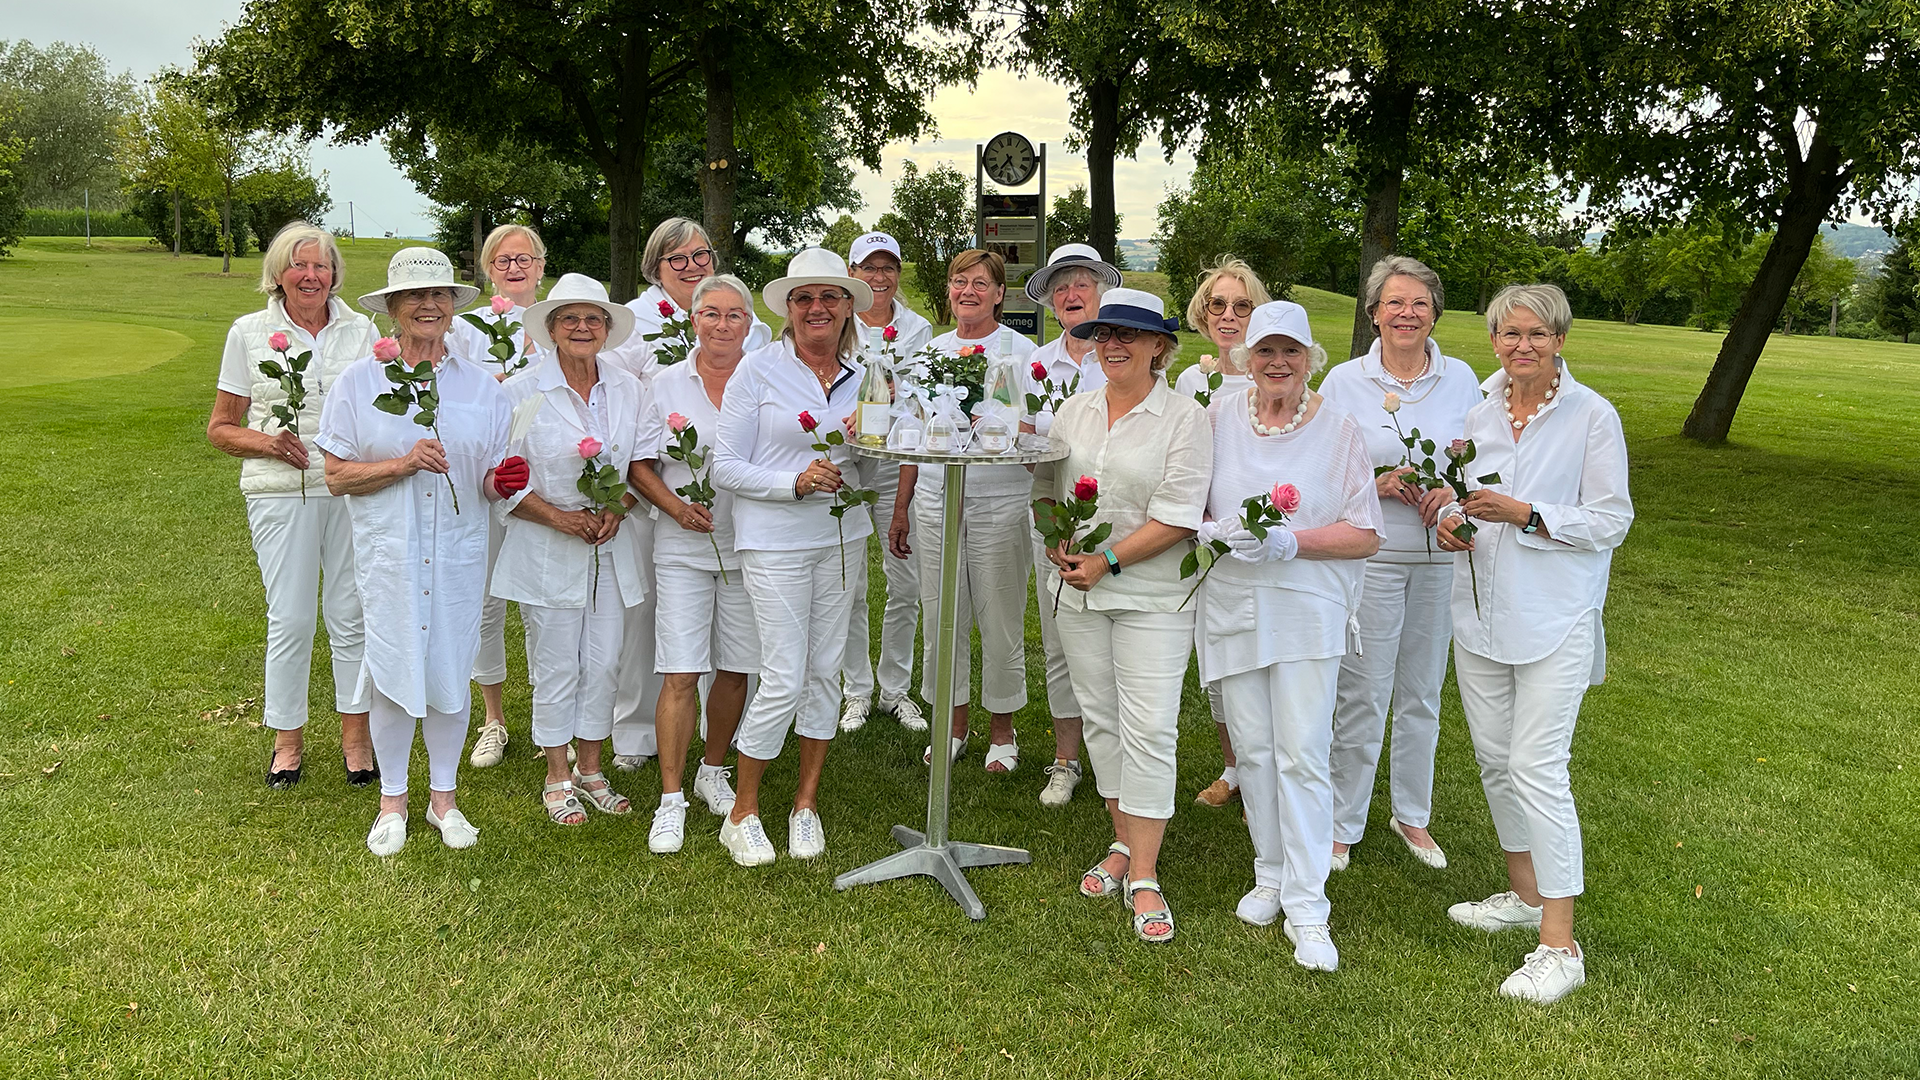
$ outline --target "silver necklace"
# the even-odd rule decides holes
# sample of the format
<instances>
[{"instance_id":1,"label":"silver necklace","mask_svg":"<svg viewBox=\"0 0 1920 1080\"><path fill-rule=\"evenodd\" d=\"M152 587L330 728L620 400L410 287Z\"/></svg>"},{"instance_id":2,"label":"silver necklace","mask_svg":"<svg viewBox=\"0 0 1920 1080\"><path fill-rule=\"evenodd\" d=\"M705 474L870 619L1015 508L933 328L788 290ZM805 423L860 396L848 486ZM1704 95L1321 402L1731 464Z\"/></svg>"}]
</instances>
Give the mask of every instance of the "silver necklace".
<instances>
[{"instance_id":1,"label":"silver necklace","mask_svg":"<svg viewBox=\"0 0 1920 1080\"><path fill-rule=\"evenodd\" d=\"M1536 407L1533 413L1524 419L1519 419L1514 416L1512 402L1512 386L1511 382L1505 387L1504 396L1506 414L1514 429L1522 429L1536 419L1545 407L1554 397L1560 384L1560 378L1557 374L1552 380L1541 405Z\"/></svg>"},{"instance_id":2,"label":"silver necklace","mask_svg":"<svg viewBox=\"0 0 1920 1080\"><path fill-rule=\"evenodd\" d=\"M1259 419L1255 389L1250 387L1247 391L1248 411L1250 421L1256 434L1263 437L1288 434L1296 429L1303 421L1313 394L1311 390L1305 390L1290 422L1283 426L1275 428L1262 424Z\"/></svg>"}]
</instances>

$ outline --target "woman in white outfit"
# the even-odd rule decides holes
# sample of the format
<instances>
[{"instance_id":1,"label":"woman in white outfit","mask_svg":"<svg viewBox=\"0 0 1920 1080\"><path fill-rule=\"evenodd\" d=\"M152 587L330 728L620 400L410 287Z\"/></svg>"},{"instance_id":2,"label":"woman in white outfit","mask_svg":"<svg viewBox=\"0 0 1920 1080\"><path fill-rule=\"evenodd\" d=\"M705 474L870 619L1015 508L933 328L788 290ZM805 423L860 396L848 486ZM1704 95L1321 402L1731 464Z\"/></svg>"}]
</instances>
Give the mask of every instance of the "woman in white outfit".
<instances>
[{"instance_id":1,"label":"woman in white outfit","mask_svg":"<svg viewBox=\"0 0 1920 1080\"><path fill-rule=\"evenodd\" d=\"M956 762L964 752L969 732L971 631L978 627L981 643L981 703L991 716L985 769L1004 774L1018 767L1018 748L1011 716L1026 704L1024 601L1030 554L1032 477L1020 465L967 465L961 535L948 541L962 546L956 605L951 756ZM951 259L947 289L957 328L932 340L931 347L952 356L969 347L982 347L991 361L1003 340L999 318L1005 301L1005 264L1000 254L969 248ZM924 626L938 626L941 552L938 539L944 526L944 470L903 466L889 532L889 548L897 558L915 554L909 533L918 532L919 577ZM1028 386L1028 359L1036 347L1024 337L1007 330L1021 397ZM922 697L931 702L935 695L934 635L923 634Z\"/></svg>"},{"instance_id":2,"label":"woman in white outfit","mask_svg":"<svg viewBox=\"0 0 1920 1080\"><path fill-rule=\"evenodd\" d=\"M1067 445L1069 457L1035 467L1033 496L1056 502L1075 492L1083 477L1098 483L1097 512L1086 528L1112 525L1106 548L1093 555L1050 553L1065 585L1056 621L1076 697L1083 710L1085 739L1098 790L1107 804L1116 838L1105 858L1081 877L1080 892L1093 898L1126 894L1133 930L1142 942L1166 942L1174 937L1174 917L1157 880L1157 859L1167 821L1173 813L1179 704L1195 622L1178 569L1202 520L1212 469L1212 440L1203 410L1167 387L1163 371L1177 343L1157 295L1119 287L1104 295L1098 316L1075 327L1074 334L1094 340L1108 381L1101 390L1076 395L1060 407L1051 436Z\"/></svg>"},{"instance_id":3,"label":"woman in white outfit","mask_svg":"<svg viewBox=\"0 0 1920 1080\"><path fill-rule=\"evenodd\" d=\"M365 613L367 642L361 679L371 684L370 730L381 777L382 803L366 842L375 855L393 855L405 842L409 756L417 723L428 749L431 795L426 818L450 848L476 844L478 831L455 806L457 772L468 726L471 669L477 652L485 584L488 502L525 485L525 462L503 461L511 425L511 406L491 373L448 352L444 340L450 320L479 290L457 283L445 255L428 248L403 248L390 260L387 288L360 297L362 308L393 317L401 363L432 363L437 429L415 423L416 405L395 415L375 407L375 398L396 390L377 352L343 371L323 409L318 447L326 455L326 482L333 494L350 496L356 578Z\"/></svg>"},{"instance_id":4,"label":"woman in white outfit","mask_svg":"<svg viewBox=\"0 0 1920 1080\"><path fill-rule=\"evenodd\" d=\"M866 513L856 510L836 521L829 511L850 470L850 453L841 447L823 455L811 447L832 431L844 431L856 407L861 376L854 312L871 305L871 293L834 252L809 247L794 257L785 276L766 285L763 295L768 307L788 320L779 342L748 355L728 384L713 445L712 482L734 495L735 544L762 646L760 685L736 732L740 785L719 837L740 865L770 864L776 855L760 819L760 783L791 727L800 738L799 775L788 825L788 853L796 859L816 858L827 848L818 808L818 787L830 741L837 730L836 702L851 601L850 575L864 572L862 556L872 525Z\"/></svg>"},{"instance_id":5,"label":"woman in white outfit","mask_svg":"<svg viewBox=\"0 0 1920 1080\"><path fill-rule=\"evenodd\" d=\"M1105 377L1091 339L1074 336L1070 331L1095 315L1104 292L1121 284L1120 271L1101 260L1096 249L1076 242L1055 249L1047 265L1029 276L1024 289L1029 298L1052 313L1062 332L1058 337L1035 350L1030 359L1036 384L1042 376L1060 388L1073 387L1077 393L1094 392L1105 385ZM1036 529L1033 533L1034 579L1044 654L1048 705L1054 728L1055 754L1038 801L1045 807L1066 806L1083 775L1080 757L1083 722L1055 624L1053 599L1058 583L1055 565L1046 557L1044 543ZM1051 410L1044 409L1032 419L1037 434L1049 434L1054 417Z\"/></svg>"},{"instance_id":6,"label":"woman in white outfit","mask_svg":"<svg viewBox=\"0 0 1920 1080\"><path fill-rule=\"evenodd\" d=\"M1411 483L1400 431L1434 441L1433 460L1441 472L1448 461L1440 450L1462 435L1467 412L1482 400L1477 377L1465 362L1442 354L1431 333L1443 309L1443 289L1437 274L1415 259L1393 255L1375 264L1363 291L1379 335L1365 354L1331 369L1318 389L1328 402L1359 419L1374 468L1398 466L1375 477L1386 528L1379 553L1369 560L1359 616L1360 650L1347 655L1342 666L1332 745L1332 775L1335 793L1333 869L1344 870L1364 832L1390 708L1392 715L1389 827L1422 864L1445 869L1447 857L1429 832L1440 704L1451 634L1450 595L1453 557L1434 545L1431 533L1439 508L1452 498L1448 488L1427 491Z\"/></svg>"},{"instance_id":7,"label":"woman in white outfit","mask_svg":"<svg viewBox=\"0 0 1920 1080\"><path fill-rule=\"evenodd\" d=\"M360 598L354 583L351 528L347 503L328 494L320 461L312 450L325 398L345 368L372 350L372 323L337 298L343 268L332 235L304 221L293 221L278 232L264 255L260 287L269 297L265 309L236 320L227 337L207 438L219 450L243 459L240 484L268 605L263 720L276 735L265 781L270 788L288 788L300 780L318 594L323 593L345 772L350 785L364 786L377 777L367 726L368 701L359 688L364 636ZM287 402L281 381L260 371L263 361L286 366L286 358L312 352L301 381L306 396L294 432L284 428L270 410Z\"/></svg>"},{"instance_id":8,"label":"woman in white outfit","mask_svg":"<svg viewBox=\"0 0 1920 1080\"><path fill-rule=\"evenodd\" d=\"M1245 341L1245 332L1253 310L1271 300L1263 283L1247 262L1232 256L1226 256L1202 275L1185 313L1190 326L1201 328L1216 350L1179 374L1175 384L1176 393L1209 401L1244 393L1253 381L1240 361L1233 359ZM1217 685L1206 684L1209 706L1222 754L1223 769L1219 777L1196 795L1196 804L1222 808L1241 793L1234 752ZM1210 391L1209 375L1221 374L1221 386Z\"/></svg>"},{"instance_id":9,"label":"woman in white outfit","mask_svg":"<svg viewBox=\"0 0 1920 1080\"><path fill-rule=\"evenodd\" d=\"M657 510L654 575L657 589L656 666L662 682L655 714L659 743L662 795L650 826L649 847L657 854L676 852L683 846L687 800L683 790L686 758L700 714L699 681L710 672L715 676L708 696L704 752L693 788L714 815L727 814L736 802L724 761L741 717L750 676L761 669L759 637L734 542L734 494L715 490L711 509L676 493L696 479L693 469L664 451L684 429L697 433L696 451L710 464L726 388L742 362L753 313L750 288L734 275L716 275L701 281L692 298L698 343L685 363L661 369L656 375L640 442L650 456L633 467L634 488Z\"/></svg>"},{"instance_id":10,"label":"woman in white outfit","mask_svg":"<svg viewBox=\"0 0 1920 1080\"><path fill-rule=\"evenodd\" d=\"M1283 912L1296 963L1313 970L1336 970L1339 956L1329 933L1330 905L1326 896L1333 804L1328 761L1336 687L1362 590L1364 560L1378 550L1383 524L1366 447L1358 422L1309 388L1309 375L1326 361L1300 305L1279 300L1253 311L1237 363L1252 374L1252 386L1213 401L1214 471L1202 541L1221 540L1231 549L1213 567L1198 591L1200 677L1218 687L1239 762L1241 793L1255 854L1255 884L1236 907L1239 919L1263 927ZM1286 523L1259 537L1246 527L1244 504L1248 498L1276 492L1297 502Z\"/></svg>"},{"instance_id":11,"label":"woman in white outfit","mask_svg":"<svg viewBox=\"0 0 1920 1080\"><path fill-rule=\"evenodd\" d=\"M877 673L879 711L892 714L908 731L926 731L926 719L909 692L920 601L918 560L895 557L883 550L882 567L886 588L877 669L871 651L866 574L856 580L846 656L843 662L841 731L853 731L863 726L872 707ZM885 232L870 232L855 239L848 253L849 272L873 289L874 304L858 316L863 345L873 329L892 329L896 337L887 347L900 360L916 356L932 339L932 325L902 301L898 294L902 263L898 242ZM875 521L891 521L897 499L901 467L897 463L869 458L856 460L864 486L879 495L873 510Z\"/></svg>"},{"instance_id":12,"label":"woman in white outfit","mask_svg":"<svg viewBox=\"0 0 1920 1080\"><path fill-rule=\"evenodd\" d=\"M1585 982L1585 955L1573 935L1574 900L1584 889L1582 837L1570 785L1569 763L1575 724L1586 689L1604 679L1605 639L1601 620L1613 550L1622 543L1633 519L1625 442L1618 414L1608 401L1576 380L1560 353L1572 320L1567 300L1554 285L1505 288L1490 301L1486 318L1500 369L1483 384L1489 397L1467 415L1466 436L1476 451L1469 474L1500 477L1441 513L1438 542L1456 555L1452 599L1456 680L1512 888L1482 901L1456 904L1448 910L1455 922L1489 931L1538 926L1540 944L1501 986L1502 995L1544 1003L1556 1001ZM1467 519L1480 530L1465 542L1454 534Z\"/></svg>"},{"instance_id":13,"label":"woman in white outfit","mask_svg":"<svg viewBox=\"0 0 1920 1080\"><path fill-rule=\"evenodd\" d=\"M631 812L630 800L614 791L601 766L603 744L611 732L625 609L641 602L647 586L624 514L595 508L578 486L590 448L598 465L611 465L624 476L632 463L652 456L641 419L650 410L649 391L631 373L596 360L603 349L619 344L633 329L630 311L611 302L599 280L571 273L557 281L548 298L525 309L539 359L503 384L516 417L514 454L528 461L529 486L504 502L510 511L500 558L494 569L491 594L521 604L532 689L533 742L544 751L548 773L541 798L551 821L564 825L583 824L588 803L602 813L621 815ZM569 771L568 747L575 746L578 767ZM621 501L630 508L638 499L630 490Z\"/></svg>"},{"instance_id":14,"label":"woman in white outfit","mask_svg":"<svg viewBox=\"0 0 1920 1080\"><path fill-rule=\"evenodd\" d=\"M487 303L468 312L490 323L518 323L512 359L504 363L489 353L489 336L462 317L455 320L448 336L449 349L493 373L502 381L534 359L534 338L528 333L526 309L534 303L544 271L546 246L535 231L523 225L508 224L495 227L483 243L480 261L497 296L505 298L512 306L504 313L495 313ZM489 594L483 608L481 648L472 679L480 685L486 718L468 759L473 767L490 767L502 761L508 741L502 699L506 674L505 627L507 601ZM488 565L490 582L506 532L505 509L497 506L490 524Z\"/></svg>"}]
</instances>

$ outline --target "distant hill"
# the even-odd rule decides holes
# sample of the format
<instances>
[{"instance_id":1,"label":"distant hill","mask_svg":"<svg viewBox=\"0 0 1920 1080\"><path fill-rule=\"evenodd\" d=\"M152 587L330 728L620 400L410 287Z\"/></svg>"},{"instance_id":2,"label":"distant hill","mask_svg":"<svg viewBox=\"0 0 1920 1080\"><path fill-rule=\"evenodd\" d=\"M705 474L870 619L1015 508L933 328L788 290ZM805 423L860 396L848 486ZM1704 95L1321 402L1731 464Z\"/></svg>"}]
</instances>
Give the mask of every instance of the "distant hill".
<instances>
[{"instance_id":1,"label":"distant hill","mask_svg":"<svg viewBox=\"0 0 1920 1080\"><path fill-rule=\"evenodd\" d=\"M1157 270L1158 250L1153 241L1144 239L1123 239L1117 240L1117 245L1126 260L1129 270L1152 271Z\"/></svg>"},{"instance_id":2,"label":"distant hill","mask_svg":"<svg viewBox=\"0 0 1920 1080\"><path fill-rule=\"evenodd\" d=\"M1882 256L1893 247L1894 240L1885 230L1875 226L1844 223L1837 226L1828 226L1825 230L1827 242L1838 254L1851 259L1861 260L1870 266L1877 266ZM1606 233L1602 230L1587 232L1584 239L1587 246L1597 246Z\"/></svg>"}]
</instances>

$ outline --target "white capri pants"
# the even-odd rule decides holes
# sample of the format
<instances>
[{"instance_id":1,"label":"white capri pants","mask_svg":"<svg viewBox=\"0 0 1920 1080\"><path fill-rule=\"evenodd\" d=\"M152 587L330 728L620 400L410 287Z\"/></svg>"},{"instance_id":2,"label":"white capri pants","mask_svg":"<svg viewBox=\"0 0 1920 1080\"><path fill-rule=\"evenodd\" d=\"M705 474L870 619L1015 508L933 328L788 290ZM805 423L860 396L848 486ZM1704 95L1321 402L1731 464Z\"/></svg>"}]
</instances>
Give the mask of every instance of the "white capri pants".
<instances>
[{"instance_id":1,"label":"white capri pants","mask_svg":"<svg viewBox=\"0 0 1920 1080\"><path fill-rule=\"evenodd\" d=\"M658 592L655 669L657 674L709 673L715 669L740 673L758 673L761 663L760 644L751 600L741 568L729 569L723 582L721 572L665 563L655 567L655 582Z\"/></svg>"},{"instance_id":2,"label":"white capri pants","mask_svg":"<svg viewBox=\"0 0 1920 1080\"><path fill-rule=\"evenodd\" d=\"M657 594L654 578L654 521L646 512L631 512L621 529L636 529L636 548L640 571L645 579L645 598L641 603L626 607L611 736L615 755L656 757L658 750L654 714L661 681L655 671L655 634Z\"/></svg>"},{"instance_id":3,"label":"white capri pants","mask_svg":"<svg viewBox=\"0 0 1920 1080\"><path fill-rule=\"evenodd\" d=\"M1056 718L1073 718L1081 716L1081 708L1073 691L1071 678L1055 622L1054 608L1056 591L1061 585L1054 566L1045 556L1044 543L1035 532L1032 543L1035 570L1034 581L1045 664L1046 690L1050 715Z\"/></svg>"},{"instance_id":4,"label":"white capri pants","mask_svg":"<svg viewBox=\"0 0 1920 1080\"><path fill-rule=\"evenodd\" d=\"M742 755L766 762L779 757L789 726L803 738L829 741L837 731L839 694L837 686L847 635L852 589L841 578L840 546L830 545L794 551L741 551L742 571L757 623L762 649L759 687L747 708L736 731L735 744ZM843 546L850 560L864 551L863 541Z\"/></svg>"},{"instance_id":5,"label":"white capri pants","mask_svg":"<svg viewBox=\"0 0 1920 1080\"><path fill-rule=\"evenodd\" d=\"M307 720L313 641L323 602L333 673L336 710L347 715L369 711L368 699L354 696L359 684L365 637L361 602L356 586L350 517L346 499L322 494L299 497L253 497L246 499L249 524L267 602L267 629L263 694L265 727L277 730L300 730Z\"/></svg>"},{"instance_id":6,"label":"white capri pants","mask_svg":"<svg viewBox=\"0 0 1920 1080\"><path fill-rule=\"evenodd\" d=\"M488 591L483 602L479 650L471 674L471 680L486 687L503 684L507 674L505 646L505 628L508 601L490 595L491 581L505 538L502 503L489 504L489 528L486 584Z\"/></svg>"},{"instance_id":7,"label":"white capri pants","mask_svg":"<svg viewBox=\"0 0 1920 1080\"><path fill-rule=\"evenodd\" d=\"M1056 620L1076 696L1083 710L1085 742L1100 796L1117 800L1120 811L1141 818L1168 819L1173 815L1179 702L1194 635L1195 612L1097 611L1072 610L1063 606Z\"/></svg>"},{"instance_id":8,"label":"white capri pants","mask_svg":"<svg viewBox=\"0 0 1920 1080\"><path fill-rule=\"evenodd\" d=\"M874 535L879 544L886 595L882 618L877 669L873 659L870 637L869 580L864 559L857 580L850 580L853 591L848 640L842 666L842 694L847 699L865 699L874 692L877 673L880 696L890 700L905 696L909 690L919 609L919 563L917 555L904 559L894 558L887 550L885 528L877 526ZM876 523L890 522L895 508L899 478L899 462L875 459L861 463L867 487L878 492L879 500L872 510Z\"/></svg>"},{"instance_id":9,"label":"white capri pants","mask_svg":"<svg viewBox=\"0 0 1920 1080\"><path fill-rule=\"evenodd\" d=\"M603 564L592 604L579 608L554 608L521 603L532 692L532 734L535 745L545 748L565 745L573 740L599 741L610 737L618 675L616 666L620 653L625 620L616 573Z\"/></svg>"},{"instance_id":10,"label":"white capri pants","mask_svg":"<svg viewBox=\"0 0 1920 1080\"><path fill-rule=\"evenodd\" d=\"M1278 663L1218 680L1236 756L1241 793L1255 855L1255 883L1279 890L1287 919L1299 926L1325 925L1331 913L1324 889L1331 865L1333 793L1329 775L1329 750L1340 663L1339 657Z\"/></svg>"},{"instance_id":11,"label":"white capri pants","mask_svg":"<svg viewBox=\"0 0 1920 1080\"><path fill-rule=\"evenodd\" d=\"M381 792L385 796L401 796L407 793L410 755L417 723L428 752L430 790L444 792L455 790L469 724L469 709L463 708L459 713L442 713L429 708L426 717L417 719L407 714L405 708L376 689L372 691L369 726L380 777Z\"/></svg>"},{"instance_id":12,"label":"white capri pants","mask_svg":"<svg viewBox=\"0 0 1920 1080\"><path fill-rule=\"evenodd\" d=\"M981 641L981 705L991 713L1014 713L1026 705L1024 621L1032 520L1028 496L1021 494L965 496L959 541L961 555L955 617L953 705L968 704L971 699L971 632L977 625ZM918 580L925 627L939 626L941 536L944 525L944 493L914 494L914 552L921 563ZM925 633L921 696L931 704L935 696L934 632Z\"/></svg>"},{"instance_id":13,"label":"white capri pants","mask_svg":"<svg viewBox=\"0 0 1920 1080\"><path fill-rule=\"evenodd\" d=\"M1455 668L1462 701L1498 838L1504 852L1530 852L1540 895L1549 898L1575 897L1584 891L1582 837L1570 785L1569 762L1576 719L1594 667L1596 611L1577 623L1557 649L1542 660L1520 665L1503 664L1456 647Z\"/></svg>"},{"instance_id":14,"label":"white capri pants","mask_svg":"<svg viewBox=\"0 0 1920 1080\"><path fill-rule=\"evenodd\" d=\"M1439 712L1451 632L1452 564L1401 564L1368 561L1357 618L1362 654L1350 654L1342 661L1335 709L1331 758L1334 793L1334 841L1351 845L1363 838L1389 711L1392 715L1390 782L1392 816L1407 826L1425 828L1430 824L1435 757L1440 730Z\"/></svg>"}]
</instances>

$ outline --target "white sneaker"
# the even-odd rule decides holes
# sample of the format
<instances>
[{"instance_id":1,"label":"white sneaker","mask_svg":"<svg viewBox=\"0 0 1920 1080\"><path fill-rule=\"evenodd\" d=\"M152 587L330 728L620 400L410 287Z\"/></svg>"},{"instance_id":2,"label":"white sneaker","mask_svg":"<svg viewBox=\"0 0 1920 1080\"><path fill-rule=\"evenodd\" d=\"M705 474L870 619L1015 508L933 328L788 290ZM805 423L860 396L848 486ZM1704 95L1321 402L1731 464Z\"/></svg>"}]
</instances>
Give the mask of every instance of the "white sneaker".
<instances>
[{"instance_id":1,"label":"white sneaker","mask_svg":"<svg viewBox=\"0 0 1920 1080\"><path fill-rule=\"evenodd\" d=\"M614 767L620 772L634 772L640 770L652 759L652 755L632 755L616 754L614 758Z\"/></svg>"},{"instance_id":2,"label":"white sneaker","mask_svg":"<svg viewBox=\"0 0 1920 1080\"><path fill-rule=\"evenodd\" d=\"M880 711L891 713L903 728L911 732L923 732L928 730L928 723L919 705L908 695L892 698L882 695L879 701Z\"/></svg>"},{"instance_id":3,"label":"white sneaker","mask_svg":"<svg viewBox=\"0 0 1920 1080\"><path fill-rule=\"evenodd\" d=\"M1039 796L1040 805L1051 807L1061 807L1068 804L1083 775L1082 767L1077 760L1066 761L1057 760L1044 769L1048 779Z\"/></svg>"},{"instance_id":4,"label":"white sneaker","mask_svg":"<svg viewBox=\"0 0 1920 1080\"><path fill-rule=\"evenodd\" d=\"M1537 928L1542 924L1543 908L1528 906L1516 893L1509 891L1492 895L1483 901L1458 903L1449 907L1448 914L1455 923L1489 932L1525 927Z\"/></svg>"},{"instance_id":5,"label":"white sneaker","mask_svg":"<svg viewBox=\"0 0 1920 1080\"><path fill-rule=\"evenodd\" d=\"M404 846L406 835L406 817L398 812L387 812L378 815L366 841L368 849L377 856L385 857L398 853Z\"/></svg>"},{"instance_id":6,"label":"white sneaker","mask_svg":"<svg viewBox=\"0 0 1920 1080\"><path fill-rule=\"evenodd\" d=\"M678 852L683 848L686 812L688 804L683 798L676 802L659 806L654 813L648 837L649 850L656 854L666 854Z\"/></svg>"},{"instance_id":7,"label":"white sneaker","mask_svg":"<svg viewBox=\"0 0 1920 1080\"><path fill-rule=\"evenodd\" d=\"M698 766L694 787L694 795L703 800L713 815L727 815L736 803L736 795L729 782L730 766L709 766L703 763Z\"/></svg>"},{"instance_id":8,"label":"white sneaker","mask_svg":"<svg viewBox=\"0 0 1920 1080\"><path fill-rule=\"evenodd\" d=\"M1337 949L1331 939L1328 926L1324 924L1311 926L1297 927L1289 922L1283 922L1283 931L1295 947L1294 959L1297 964L1308 969L1329 972L1337 970L1339 961Z\"/></svg>"},{"instance_id":9,"label":"white sneaker","mask_svg":"<svg viewBox=\"0 0 1920 1080\"><path fill-rule=\"evenodd\" d=\"M813 809L800 809L792 812L789 817L789 856L796 859L812 859L824 854L826 847L823 829L819 815Z\"/></svg>"},{"instance_id":10,"label":"white sneaker","mask_svg":"<svg viewBox=\"0 0 1920 1080\"><path fill-rule=\"evenodd\" d=\"M505 749L509 741L509 734L503 724L484 724L482 731L476 740L468 762L474 768L485 768L497 765L503 760Z\"/></svg>"},{"instance_id":11,"label":"white sneaker","mask_svg":"<svg viewBox=\"0 0 1920 1080\"><path fill-rule=\"evenodd\" d=\"M1528 954L1522 966L1508 977L1499 988L1502 996L1544 1004L1557 1002L1585 982L1584 954L1576 956L1574 951L1547 946L1543 944Z\"/></svg>"},{"instance_id":12,"label":"white sneaker","mask_svg":"<svg viewBox=\"0 0 1920 1080\"><path fill-rule=\"evenodd\" d=\"M719 834L720 840L731 854L734 861L740 866L756 866L770 864L776 860L777 853L766 835L758 814L750 814L736 824L729 818L723 821Z\"/></svg>"},{"instance_id":13,"label":"white sneaker","mask_svg":"<svg viewBox=\"0 0 1920 1080\"><path fill-rule=\"evenodd\" d=\"M1281 912L1281 894L1279 888L1257 885L1241 897L1234 914L1242 921L1255 926L1269 926Z\"/></svg>"},{"instance_id":14,"label":"white sneaker","mask_svg":"<svg viewBox=\"0 0 1920 1080\"><path fill-rule=\"evenodd\" d=\"M839 722L839 731L846 733L856 731L866 724L871 707L870 701L864 697L845 699Z\"/></svg>"}]
</instances>

